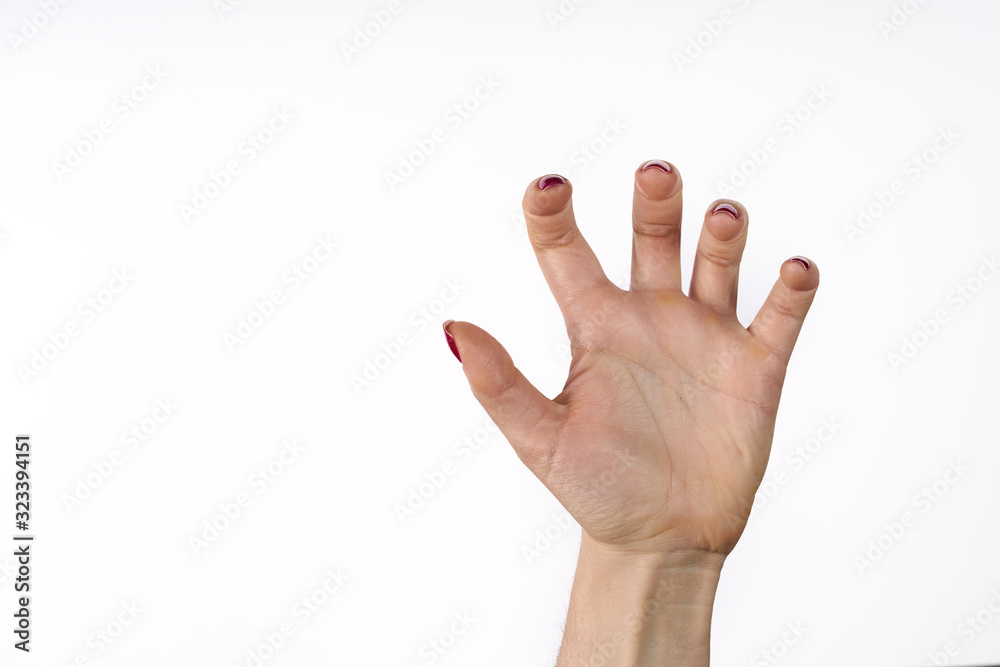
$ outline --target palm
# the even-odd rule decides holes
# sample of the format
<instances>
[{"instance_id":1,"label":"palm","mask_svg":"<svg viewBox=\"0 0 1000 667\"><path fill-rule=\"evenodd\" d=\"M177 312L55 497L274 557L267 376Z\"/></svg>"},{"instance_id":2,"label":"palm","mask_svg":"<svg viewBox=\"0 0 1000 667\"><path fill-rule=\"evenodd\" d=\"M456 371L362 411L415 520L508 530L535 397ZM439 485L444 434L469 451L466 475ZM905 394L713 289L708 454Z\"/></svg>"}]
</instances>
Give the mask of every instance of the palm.
<instances>
[{"instance_id":1,"label":"palm","mask_svg":"<svg viewBox=\"0 0 1000 667\"><path fill-rule=\"evenodd\" d=\"M619 548L653 550L683 548L729 553L739 539L767 462L786 365L818 283L818 273L804 260L786 262L777 283L749 329L735 319L738 268L746 237L746 212L733 202L732 213L708 213L687 296L680 289L679 243L681 186L676 172L637 171L633 219L633 275L629 292L611 285L574 223L568 183L546 192L531 184L524 200L531 239L545 277L565 316L573 353L566 386L552 401L543 397L517 370L499 343L471 324L453 327L473 391L510 441L519 456L576 519L591 538Z\"/></svg>"},{"instance_id":2,"label":"palm","mask_svg":"<svg viewBox=\"0 0 1000 667\"><path fill-rule=\"evenodd\" d=\"M570 408L549 473L550 489L592 537L606 543L680 546L718 551L730 551L742 532L753 496L766 466L784 368L734 320L722 320L684 296L643 298L624 293L617 325L604 331L594 347L574 356L565 388L554 400ZM582 493L576 480L591 481Z\"/></svg>"}]
</instances>

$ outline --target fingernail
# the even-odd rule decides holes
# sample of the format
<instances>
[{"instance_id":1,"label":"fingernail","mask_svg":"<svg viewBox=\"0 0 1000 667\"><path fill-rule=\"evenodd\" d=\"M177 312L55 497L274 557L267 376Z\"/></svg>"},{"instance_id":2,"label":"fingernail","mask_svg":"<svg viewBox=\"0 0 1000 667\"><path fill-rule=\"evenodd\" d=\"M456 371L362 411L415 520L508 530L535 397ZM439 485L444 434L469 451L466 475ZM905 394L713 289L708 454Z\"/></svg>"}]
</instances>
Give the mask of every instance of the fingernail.
<instances>
[{"instance_id":1,"label":"fingernail","mask_svg":"<svg viewBox=\"0 0 1000 667\"><path fill-rule=\"evenodd\" d=\"M713 214L717 214L721 212L727 213L735 219L739 219L739 213L738 209L731 205L727 203L722 203L717 205L713 211Z\"/></svg>"},{"instance_id":2,"label":"fingernail","mask_svg":"<svg viewBox=\"0 0 1000 667\"><path fill-rule=\"evenodd\" d=\"M650 168L656 168L666 173L671 173L672 169L669 164L661 160L654 159L648 161L642 165L641 170L643 172Z\"/></svg>"},{"instance_id":3,"label":"fingernail","mask_svg":"<svg viewBox=\"0 0 1000 667\"><path fill-rule=\"evenodd\" d=\"M454 338L449 332L447 328L455 320L446 320L442 325L446 339L451 350L457 359L461 362L461 358Z\"/></svg>"},{"instance_id":4,"label":"fingernail","mask_svg":"<svg viewBox=\"0 0 1000 667\"><path fill-rule=\"evenodd\" d=\"M556 174L550 174L541 178L538 183L538 187L542 190L554 185L563 184L569 182L563 177Z\"/></svg>"},{"instance_id":5,"label":"fingernail","mask_svg":"<svg viewBox=\"0 0 1000 667\"><path fill-rule=\"evenodd\" d=\"M796 256L789 259L788 261L794 261L799 263L807 270L809 270L811 265L808 260L800 256Z\"/></svg>"}]
</instances>

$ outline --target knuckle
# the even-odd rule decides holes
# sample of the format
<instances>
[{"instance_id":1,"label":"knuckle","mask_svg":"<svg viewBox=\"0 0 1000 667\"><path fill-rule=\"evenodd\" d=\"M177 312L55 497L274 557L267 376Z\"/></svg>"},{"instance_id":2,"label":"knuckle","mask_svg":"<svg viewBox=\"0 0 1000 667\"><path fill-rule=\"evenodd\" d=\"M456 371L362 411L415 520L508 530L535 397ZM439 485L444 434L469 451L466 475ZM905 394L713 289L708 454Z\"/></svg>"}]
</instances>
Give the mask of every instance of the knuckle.
<instances>
[{"instance_id":1,"label":"knuckle","mask_svg":"<svg viewBox=\"0 0 1000 667\"><path fill-rule=\"evenodd\" d=\"M660 239L679 239L681 230L681 225L674 223L660 223L641 221L633 218L633 231L636 235Z\"/></svg>"},{"instance_id":2,"label":"knuckle","mask_svg":"<svg viewBox=\"0 0 1000 667\"><path fill-rule=\"evenodd\" d=\"M781 299L777 299L771 303L771 309L775 316L796 319L803 319L804 317L801 307L796 304L791 304Z\"/></svg>"},{"instance_id":3,"label":"knuckle","mask_svg":"<svg viewBox=\"0 0 1000 667\"><path fill-rule=\"evenodd\" d=\"M577 239L580 235L579 230L574 226L567 226L563 225L546 227L537 223L529 223L528 228L531 242L533 247L539 250L548 250L566 247Z\"/></svg>"},{"instance_id":4,"label":"knuckle","mask_svg":"<svg viewBox=\"0 0 1000 667\"><path fill-rule=\"evenodd\" d=\"M727 242L717 245L698 244L697 256L706 262L713 265L725 268L731 268L739 263L742 256L742 249Z\"/></svg>"}]
</instances>

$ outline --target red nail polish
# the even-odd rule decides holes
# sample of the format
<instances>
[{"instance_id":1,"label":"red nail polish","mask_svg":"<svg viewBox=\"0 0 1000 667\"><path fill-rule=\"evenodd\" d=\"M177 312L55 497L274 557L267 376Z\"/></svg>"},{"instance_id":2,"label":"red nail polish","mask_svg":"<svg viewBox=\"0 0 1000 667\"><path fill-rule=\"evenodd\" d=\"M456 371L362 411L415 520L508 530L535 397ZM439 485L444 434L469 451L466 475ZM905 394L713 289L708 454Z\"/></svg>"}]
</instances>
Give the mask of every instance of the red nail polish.
<instances>
[{"instance_id":1,"label":"red nail polish","mask_svg":"<svg viewBox=\"0 0 1000 667\"><path fill-rule=\"evenodd\" d=\"M794 261L799 263L807 270L809 270L811 265L808 260L800 256L796 256L789 259L788 261Z\"/></svg>"},{"instance_id":2,"label":"red nail polish","mask_svg":"<svg viewBox=\"0 0 1000 667\"><path fill-rule=\"evenodd\" d=\"M666 173L671 173L672 169L669 164L661 160L654 159L648 161L642 165L641 170L643 172L650 168L656 168Z\"/></svg>"},{"instance_id":3,"label":"red nail polish","mask_svg":"<svg viewBox=\"0 0 1000 667\"><path fill-rule=\"evenodd\" d=\"M542 190L554 185L563 184L569 182L563 177L556 174L550 174L541 178L538 183L538 187Z\"/></svg>"},{"instance_id":4,"label":"red nail polish","mask_svg":"<svg viewBox=\"0 0 1000 667\"><path fill-rule=\"evenodd\" d=\"M738 209L731 205L727 203L722 203L717 205L713 211L713 215L722 212L728 213L730 215L735 219L739 219L739 213Z\"/></svg>"},{"instance_id":5,"label":"red nail polish","mask_svg":"<svg viewBox=\"0 0 1000 667\"><path fill-rule=\"evenodd\" d=\"M457 359L461 362L461 358L454 338L449 332L447 328L455 320L447 320L442 325L446 339L451 350Z\"/></svg>"}]
</instances>

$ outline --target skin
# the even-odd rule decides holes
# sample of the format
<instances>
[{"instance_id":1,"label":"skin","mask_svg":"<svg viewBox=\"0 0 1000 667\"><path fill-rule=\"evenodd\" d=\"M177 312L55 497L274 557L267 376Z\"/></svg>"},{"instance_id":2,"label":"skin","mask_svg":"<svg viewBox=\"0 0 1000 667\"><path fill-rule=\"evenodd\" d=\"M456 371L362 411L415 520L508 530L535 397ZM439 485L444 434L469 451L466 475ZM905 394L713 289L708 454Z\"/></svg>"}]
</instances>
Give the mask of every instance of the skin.
<instances>
[{"instance_id":1,"label":"skin","mask_svg":"<svg viewBox=\"0 0 1000 667\"><path fill-rule=\"evenodd\" d=\"M739 267L746 241L749 217L744 207L731 199L712 202L705 214L688 292L682 290L680 260L682 181L675 166L669 174L656 168L636 169L633 205L633 257L630 290L622 290L609 281L574 221L571 183L539 188L537 178L528 185L522 202L530 241L549 287L564 316L573 356L564 390L551 400L543 395L516 368L506 350L485 331L468 322L449 323L471 390L523 461L582 526L583 539L559 665L584 664L604 636L616 648L604 664L708 664L708 631L719 570L741 536L768 460L787 363L820 281L815 263L788 260L753 322L745 328L736 317ZM662 606L625 627L622 619L658 594ZM738 210L738 218L714 209L724 202Z\"/></svg>"}]
</instances>

